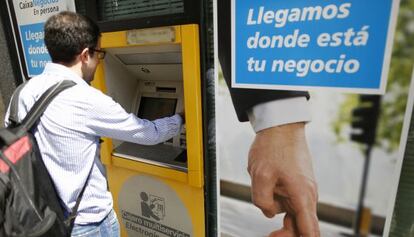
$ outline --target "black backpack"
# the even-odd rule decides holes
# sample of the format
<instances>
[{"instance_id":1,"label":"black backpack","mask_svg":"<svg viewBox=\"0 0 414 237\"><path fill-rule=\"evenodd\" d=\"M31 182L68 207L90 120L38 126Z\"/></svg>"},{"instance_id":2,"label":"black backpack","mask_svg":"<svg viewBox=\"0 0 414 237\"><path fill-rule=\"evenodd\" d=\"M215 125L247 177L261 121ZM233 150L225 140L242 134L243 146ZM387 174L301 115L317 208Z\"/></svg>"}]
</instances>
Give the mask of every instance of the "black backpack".
<instances>
[{"instance_id":1,"label":"black backpack","mask_svg":"<svg viewBox=\"0 0 414 237\"><path fill-rule=\"evenodd\" d=\"M53 237L63 237L70 236L72 230L78 207L84 191L89 179L90 173L84 186L78 197L76 204L67 218L65 218L63 209L51 178L44 164L37 144L34 136L32 132L37 124L38 120L54 97L62 91L76 84L71 81L62 81L49 88L35 103L21 123L17 123L17 117L18 95L24 84L18 87L12 99L10 110L10 119L11 125L0 130L0 236L21 237L44 237L48 236Z\"/></svg>"}]
</instances>

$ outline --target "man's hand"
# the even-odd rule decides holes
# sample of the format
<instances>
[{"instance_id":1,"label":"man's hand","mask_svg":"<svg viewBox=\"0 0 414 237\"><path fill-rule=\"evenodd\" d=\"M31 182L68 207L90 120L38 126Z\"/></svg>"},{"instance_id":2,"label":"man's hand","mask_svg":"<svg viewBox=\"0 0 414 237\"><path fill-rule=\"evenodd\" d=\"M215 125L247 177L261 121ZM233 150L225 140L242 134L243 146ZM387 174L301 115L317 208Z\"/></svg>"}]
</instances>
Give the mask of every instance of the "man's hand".
<instances>
[{"instance_id":1,"label":"man's hand","mask_svg":"<svg viewBox=\"0 0 414 237\"><path fill-rule=\"evenodd\" d=\"M184 111L177 114L182 118L183 125L184 123L185 125L185 112Z\"/></svg>"},{"instance_id":2,"label":"man's hand","mask_svg":"<svg viewBox=\"0 0 414 237\"><path fill-rule=\"evenodd\" d=\"M269 218L281 212L286 212L284 220L283 228L270 234L270 237L289 237L291 236L316 237L320 236L318 220L316 213L318 195L317 192L317 185L314 178L312 163L305 136L304 123L294 123L270 128L258 132L252 145L249 154L248 171L252 180L252 199L254 204L261 209L264 214Z\"/></svg>"}]
</instances>

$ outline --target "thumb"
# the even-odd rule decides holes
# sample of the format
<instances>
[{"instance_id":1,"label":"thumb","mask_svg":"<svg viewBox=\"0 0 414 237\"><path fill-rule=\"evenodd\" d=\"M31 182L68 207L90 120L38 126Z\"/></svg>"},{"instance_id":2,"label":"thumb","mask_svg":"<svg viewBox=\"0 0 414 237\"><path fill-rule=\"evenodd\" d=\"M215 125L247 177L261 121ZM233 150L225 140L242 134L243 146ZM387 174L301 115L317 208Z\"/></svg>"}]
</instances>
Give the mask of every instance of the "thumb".
<instances>
[{"instance_id":1,"label":"thumb","mask_svg":"<svg viewBox=\"0 0 414 237\"><path fill-rule=\"evenodd\" d=\"M297 236L297 232L296 232L294 220L292 218L289 214L286 214L284 218L283 227L282 229L273 232L268 236L271 237L295 237Z\"/></svg>"}]
</instances>

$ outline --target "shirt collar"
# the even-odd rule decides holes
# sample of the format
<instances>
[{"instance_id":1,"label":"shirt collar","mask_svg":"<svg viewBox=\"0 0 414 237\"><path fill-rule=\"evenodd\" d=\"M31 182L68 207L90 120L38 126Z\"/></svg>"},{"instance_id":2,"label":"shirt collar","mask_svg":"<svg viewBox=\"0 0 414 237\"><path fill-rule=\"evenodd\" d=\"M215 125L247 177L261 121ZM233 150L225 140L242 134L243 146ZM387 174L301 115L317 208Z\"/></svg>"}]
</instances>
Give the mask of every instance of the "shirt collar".
<instances>
[{"instance_id":1,"label":"shirt collar","mask_svg":"<svg viewBox=\"0 0 414 237\"><path fill-rule=\"evenodd\" d=\"M58 78L62 78L62 76L64 80L70 80L75 82L76 84L81 85L88 85L86 81L69 68L61 64L59 64L51 62L47 63L42 74L49 74L58 75Z\"/></svg>"}]
</instances>

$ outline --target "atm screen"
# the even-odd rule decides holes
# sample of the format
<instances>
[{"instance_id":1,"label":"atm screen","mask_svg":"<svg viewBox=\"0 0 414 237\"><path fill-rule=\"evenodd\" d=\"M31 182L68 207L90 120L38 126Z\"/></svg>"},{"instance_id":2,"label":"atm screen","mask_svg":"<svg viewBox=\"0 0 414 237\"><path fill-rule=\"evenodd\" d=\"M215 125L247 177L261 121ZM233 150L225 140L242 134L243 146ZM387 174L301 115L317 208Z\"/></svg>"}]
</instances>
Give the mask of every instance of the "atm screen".
<instances>
[{"instance_id":1,"label":"atm screen","mask_svg":"<svg viewBox=\"0 0 414 237\"><path fill-rule=\"evenodd\" d=\"M137 116L142 119L153 120L160 118L165 117L171 116L175 114L177 99L171 98L166 98L146 97L141 97L139 108Z\"/></svg>"}]
</instances>

